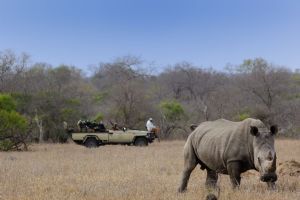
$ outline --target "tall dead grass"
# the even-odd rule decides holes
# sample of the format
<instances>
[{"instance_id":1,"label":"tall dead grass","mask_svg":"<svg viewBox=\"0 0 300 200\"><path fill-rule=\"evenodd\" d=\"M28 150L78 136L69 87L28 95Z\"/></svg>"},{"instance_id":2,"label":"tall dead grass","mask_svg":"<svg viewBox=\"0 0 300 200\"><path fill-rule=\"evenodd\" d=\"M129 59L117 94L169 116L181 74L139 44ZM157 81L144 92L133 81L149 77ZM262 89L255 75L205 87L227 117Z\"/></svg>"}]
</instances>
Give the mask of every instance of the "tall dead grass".
<instances>
[{"instance_id":1,"label":"tall dead grass","mask_svg":"<svg viewBox=\"0 0 300 200\"><path fill-rule=\"evenodd\" d=\"M0 153L0 199L25 200L60 199L92 199L129 199L133 200L158 199L204 199L208 192L204 186L205 177L206 173L198 168L192 173L187 192L183 194L176 194L183 165L183 141L153 143L145 148L119 145L111 146L105 146L95 149L88 149L73 143L64 145L54 144L34 145L29 152L18 152ZM251 172L244 175L240 190L232 191L228 176L222 175L218 183L221 189L220 199L230 199L235 200L239 199L248 200L252 199L281 200L300 199L300 182L299 177L285 176L279 176L277 191L269 191L264 183L260 182L255 172ZM276 143L278 162L293 160L300 161L300 141L294 140L278 140Z\"/></svg>"}]
</instances>

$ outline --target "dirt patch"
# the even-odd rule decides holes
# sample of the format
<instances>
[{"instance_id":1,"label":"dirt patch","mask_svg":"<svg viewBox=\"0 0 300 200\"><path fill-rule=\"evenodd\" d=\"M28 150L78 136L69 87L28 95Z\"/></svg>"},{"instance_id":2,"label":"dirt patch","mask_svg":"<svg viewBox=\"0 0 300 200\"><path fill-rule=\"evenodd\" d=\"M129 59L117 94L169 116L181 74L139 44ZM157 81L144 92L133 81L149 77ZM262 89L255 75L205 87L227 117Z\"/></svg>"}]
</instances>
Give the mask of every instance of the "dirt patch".
<instances>
[{"instance_id":1,"label":"dirt patch","mask_svg":"<svg viewBox=\"0 0 300 200\"><path fill-rule=\"evenodd\" d=\"M278 164L276 172L279 174L277 175L286 176L300 177L300 162L298 162L294 160L292 160L288 161L282 162ZM259 176L259 172L258 172L254 170L250 170L242 174L242 177L248 177Z\"/></svg>"},{"instance_id":2,"label":"dirt patch","mask_svg":"<svg viewBox=\"0 0 300 200\"><path fill-rule=\"evenodd\" d=\"M290 160L292 161L287 161L280 163L279 164L277 168L277 170L278 174L283 175L293 176L298 177L300 176L300 163L294 160Z\"/></svg>"}]
</instances>

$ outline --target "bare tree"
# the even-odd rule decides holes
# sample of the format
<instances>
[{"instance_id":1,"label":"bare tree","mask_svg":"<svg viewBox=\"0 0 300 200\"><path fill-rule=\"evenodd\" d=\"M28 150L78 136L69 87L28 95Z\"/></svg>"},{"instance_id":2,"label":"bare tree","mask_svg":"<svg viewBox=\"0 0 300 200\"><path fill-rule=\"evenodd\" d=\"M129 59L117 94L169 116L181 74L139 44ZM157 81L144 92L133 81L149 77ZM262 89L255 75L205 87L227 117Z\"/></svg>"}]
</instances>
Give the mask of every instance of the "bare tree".
<instances>
[{"instance_id":1,"label":"bare tree","mask_svg":"<svg viewBox=\"0 0 300 200\"><path fill-rule=\"evenodd\" d=\"M27 54L23 53L19 56L15 55L16 54L9 50L7 50L3 52L0 52L0 92L5 92L18 90L19 88L17 87L22 86L22 83L20 83L21 78L29 62L29 57Z\"/></svg>"},{"instance_id":2,"label":"bare tree","mask_svg":"<svg viewBox=\"0 0 300 200\"><path fill-rule=\"evenodd\" d=\"M206 70L198 67L196 67L187 62L183 62L175 65L173 69L167 71L167 73L162 74L161 78L166 80L165 81L166 86L170 88L174 95L173 96L174 98L182 101L186 101L189 105L194 111L195 115L199 117L203 117L204 120L208 120L210 117L210 103L212 94L220 84L222 78L221 74L219 74L209 69Z\"/></svg>"},{"instance_id":3,"label":"bare tree","mask_svg":"<svg viewBox=\"0 0 300 200\"><path fill-rule=\"evenodd\" d=\"M36 114L35 115L35 119L34 117L37 126L39 130L39 143L43 143L44 141L44 132L43 125L43 121L38 115L37 110L35 110Z\"/></svg>"},{"instance_id":4,"label":"bare tree","mask_svg":"<svg viewBox=\"0 0 300 200\"><path fill-rule=\"evenodd\" d=\"M141 126L141 120L144 120L145 101L145 92L144 88L146 80L147 75L143 74L140 68L141 61L135 57L124 57L116 60L112 63L104 63L100 64L99 71L95 74L93 78L93 82L100 92L106 95L105 105L109 105L110 109L106 110L107 115L114 120L121 124L132 128L136 126Z\"/></svg>"},{"instance_id":5,"label":"bare tree","mask_svg":"<svg viewBox=\"0 0 300 200\"><path fill-rule=\"evenodd\" d=\"M290 72L283 68L273 66L273 65L266 62L265 60L259 58L252 60L246 60L243 64L239 66L237 70L239 73L237 76L238 81L237 84L241 90L247 92L250 96L247 97L256 100L256 104L261 107L259 113L256 114L265 120L270 123L273 123L276 118L276 115L280 114L275 108L282 103L282 97L288 93L287 87L290 85L291 77Z\"/></svg>"}]
</instances>

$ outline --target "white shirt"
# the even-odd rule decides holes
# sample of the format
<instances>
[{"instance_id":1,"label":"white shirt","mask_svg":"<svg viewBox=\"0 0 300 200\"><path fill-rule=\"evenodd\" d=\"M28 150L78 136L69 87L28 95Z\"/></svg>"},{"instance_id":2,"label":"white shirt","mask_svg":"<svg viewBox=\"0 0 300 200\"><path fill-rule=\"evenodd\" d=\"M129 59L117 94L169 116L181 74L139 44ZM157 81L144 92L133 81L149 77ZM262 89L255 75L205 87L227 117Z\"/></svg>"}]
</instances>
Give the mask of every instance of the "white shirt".
<instances>
[{"instance_id":1,"label":"white shirt","mask_svg":"<svg viewBox=\"0 0 300 200\"><path fill-rule=\"evenodd\" d=\"M149 119L146 124L147 129L149 132L154 128L156 127Z\"/></svg>"}]
</instances>

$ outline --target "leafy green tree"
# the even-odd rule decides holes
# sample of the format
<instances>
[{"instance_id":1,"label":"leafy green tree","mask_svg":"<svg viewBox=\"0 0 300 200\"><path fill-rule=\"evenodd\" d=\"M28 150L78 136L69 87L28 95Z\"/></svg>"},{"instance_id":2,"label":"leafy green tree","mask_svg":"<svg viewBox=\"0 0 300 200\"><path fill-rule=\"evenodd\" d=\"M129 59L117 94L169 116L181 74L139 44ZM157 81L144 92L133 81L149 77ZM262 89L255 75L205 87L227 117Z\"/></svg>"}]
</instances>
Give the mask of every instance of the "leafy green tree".
<instances>
[{"instance_id":1,"label":"leafy green tree","mask_svg":"<svg viewBox=\"0 0 300 200\"><path fill-rule=\"evenodd\" d=\"M103 118L104 118L102 113L98 113L94 118L93 120L96 122L99 122L103 120Z\"/></svg>"},{"instance_id":2,"label":"leafy green tree","mask_svg":"<svg viewBox=\"0 0 300 200\"><path fill-rule=\"evenodd\" d=\"M246 119L251 117L248 113L244 112L246 113L241 113L236 115L234 118L234 120L238 121L242 121Z\"/></svg>"},{"instance_id":3,"label":"leafy green tree","mask_svg":"<svg viewBox=\"0 0 300 200\"><path fill-rule=\"evenodd\" d=\"M12 97L9 95L3 95L5 94L1 95L0 93L0 110L4 110L9 112L15 110L16 108L16 104Z\"/></svg>"},{"instance_id":4,"label":"leafy green tree","mask_svg":"<svg viewBox=\"0 0 300 200\"><path fill-rule=\"evenodd\" d=\"M163 101L160 105L161 108L164 116L167 120L171 122L175 122L181 119L184 115L184 110L181 105L181 104L175 101Z\"/></svg>"},{"instance_id":5,"label":"leafy green tree","mask_svg":"<svg viewBox=\"0 0 300 200\"><path fill-rule=\"evenodd\" d=\"M172 101L162 101L159 106L161 111L162 117L161 123L162 127L162 130L165 137L169 137L172 133L174 131L179 129L184 131L185 132L186 132L184 124L180 124L183 122L184 123L186 116L184 110L182 106L179 102L171 100Z\"/></svg>"},{"instance_id":6,"label":"leafy green tree","mask_svg":"<svg viewBox=\"0 0 300 200\"><path fill-rule=\"evenodd\" d=\"M17 112L15 111L16 105L14 101L11 96L4 94L0 94L0 146L0 150L9 151L7 150L18 149L22 147L22 146L26 148L27 148L26 140L27 136L27 133L28 123L25 117L24 117Z\"/></svg>"}]
</instances>

